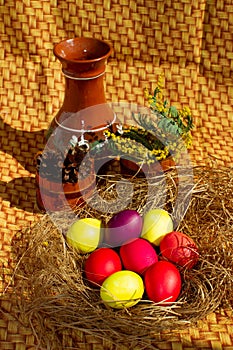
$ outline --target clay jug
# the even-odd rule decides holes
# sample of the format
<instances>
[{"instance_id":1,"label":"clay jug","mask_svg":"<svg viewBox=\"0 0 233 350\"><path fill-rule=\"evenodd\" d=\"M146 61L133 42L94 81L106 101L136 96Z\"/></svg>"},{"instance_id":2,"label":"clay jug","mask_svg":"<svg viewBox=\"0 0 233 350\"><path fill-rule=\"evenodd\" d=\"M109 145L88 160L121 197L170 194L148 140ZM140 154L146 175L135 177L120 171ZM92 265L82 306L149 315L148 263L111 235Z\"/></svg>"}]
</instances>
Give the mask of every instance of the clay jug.
<instances>
[{"instance_id":1,"label":"clay jug","mask_svg":"<svg viewBox=\"0 0 233 350\"><path fill-rule=\"evenodd\" d=\"M61 63L61 68L65 78L65 87L63 104L55 116L51 123L47 136L51 150L51 155L54 159L54 154L58 145L57 140L61 141L63 145L58 151L64 150L64 144L68 144L70 139L75 136L76 140L83 146L92 139L101 138L103 134L103 130L114 122L114 114L106 102L104 82L104 78L106 62L112 51L112 49L108 43L97 39L81 37L63 40L54 46L54 54ZM37 191L36 195L39 208L52 211L61 210L68 204L73 207L83 202L83 198L82 193L85 192L86 198L91 195L95 184L95 169L94 159L88 159L89 167L89 172L86 178L77 176L76 182L72 177L72 183L63 179L59 174L54 181L54 173L53 169L46 174L37 169L36 177ZM75 168L77 175L79 169ZM56 142L50 141L54 138ZM56 135L59 131L59 137ZM87 134L84 130L88 130Z\"/></svg>"}]
</instances>

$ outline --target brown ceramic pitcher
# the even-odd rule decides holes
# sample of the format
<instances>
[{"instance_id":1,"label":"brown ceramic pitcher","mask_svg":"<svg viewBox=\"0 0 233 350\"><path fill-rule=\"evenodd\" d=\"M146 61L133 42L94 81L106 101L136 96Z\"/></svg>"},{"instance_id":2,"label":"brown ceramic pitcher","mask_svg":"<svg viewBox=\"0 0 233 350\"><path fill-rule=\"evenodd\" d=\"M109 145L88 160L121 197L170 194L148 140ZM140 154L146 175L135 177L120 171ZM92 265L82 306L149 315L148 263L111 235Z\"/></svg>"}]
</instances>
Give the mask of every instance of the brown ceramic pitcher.
<instances>
[{"instance_id":1,"label":"brown ceramic pitcher","mask_svg":"<svg viewBox=\"0 0 233 350\"><path fill-rule=\"evenodd\" d=\"M112 49L108 43L97 39L80 37L64 40L54 46L54 55L60 60L65 80L65 90L63 103L60 109L52 121L48 135L47 150L52 144L52 152L56 151L57 141L67 143L73 135L77 136L78 141L85 137L85 141L95 137L100 138L103 134L102 130L114 121L114 115L111 109L106 102L105 96L104 81L105 68L106 62L112 51ZM90 160L92 169L86 178L79 179L75 182L70 183L62 179L54 181L50 175L44 176L42 172L38 171L36 175L37 191L37 203L40 208L53 211L60 210L65 206L69 205L73 207L83 202L82 193L85 192L86 197L92 194L92 191L95 186L94 166L94 160ZM87 129L92 132L82 134L82 130ZM56 135L56 131L61 134L58 138ZM56 143L50 142L53 137Z\"/></svg>"}]
</instances>

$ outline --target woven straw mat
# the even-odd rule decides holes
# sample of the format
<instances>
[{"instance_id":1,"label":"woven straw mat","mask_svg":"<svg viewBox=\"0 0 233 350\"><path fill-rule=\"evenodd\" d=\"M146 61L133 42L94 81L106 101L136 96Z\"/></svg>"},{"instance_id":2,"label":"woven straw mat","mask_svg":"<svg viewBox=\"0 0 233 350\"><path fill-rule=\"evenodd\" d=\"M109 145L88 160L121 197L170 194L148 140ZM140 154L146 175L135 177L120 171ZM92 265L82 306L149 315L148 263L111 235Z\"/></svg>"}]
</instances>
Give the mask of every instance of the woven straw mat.
<instances>
[{"instance_id":1,"label":"woven straw mat","mask_svg":"<svg viewBox=\"0 0 233 350\"><path fill-rule=\"evenodd\" d=\"M0 47L0 186L1 262L6 272L11 245L11 239L17 228L33 223L42 216L36 208L33 158L38 150L43 149L43 135L54 115L61 105L64 92L64 78L61 73L60 63L55 59L52 52L54 44L65 38L77 36L93 37L107 41L113 46L113 53L107 64L105 79L107 101L128 101L144 105L143 89L147 87L153 89L160 74L165 74L165 95L172 104L178 107L189 106L194 116L195 128L193 132L193 144L190 154L194 162L200 163L212 161L231 166L233 159L233 6L233 0L68 0L64 1L52 0L0 0L0 30L1 34ZM198 327L174 332L168 336L163 331L160 336L163 343L155 344L155 348L176 350L193 349L233 350L233 320L224 312L209 315ZM4 296L1 300L2 313L0 320L0 349L16 350L35 349L35 338L31 329L25 328L15 320L11 300ZM71 349L104 349L105 344L83 333L76 344L71 344Z\"/></svg>"}]
</instances>

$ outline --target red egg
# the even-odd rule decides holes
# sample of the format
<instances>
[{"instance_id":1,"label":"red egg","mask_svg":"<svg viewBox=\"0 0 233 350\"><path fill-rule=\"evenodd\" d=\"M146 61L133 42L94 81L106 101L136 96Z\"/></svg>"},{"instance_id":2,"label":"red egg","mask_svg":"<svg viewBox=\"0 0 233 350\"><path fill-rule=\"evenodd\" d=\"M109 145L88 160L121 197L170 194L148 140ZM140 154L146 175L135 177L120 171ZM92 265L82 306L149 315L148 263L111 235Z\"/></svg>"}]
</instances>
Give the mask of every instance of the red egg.
<instances>
[{"instance_id":1,"label":"red egg","mask_svg":"<svg viewBox=\"0 0 233 350\"><path fill-rule=\"evenodd\" d=\"M150 266L159 260L156 252L152 245L146 240L141 238L137 238L127 242L121 246L120 251L120 256L125 269L133 271L139 274L143 274L149 266Z\"/></svg>"},{"instance_id":2,"label":"red egg","mask_svg":"<svg viewBox=\"0 0 233 350\"><path fill-rule=\"evenodd\" d=\"M114 215L109 221L104 234L104 244L109 247L115 247L120 246L130 239L137 238L139 237L141 233L143 220L139 213L135 210L129 210L124 210Z\"/></svg>"},{"instance_id":3,"label":"red egg","mask_svg":"<svg viewBox=\"0 0 233 350\"><path fill-rule=\"evenodd\" d=\"M148 298L153 301L162 305L169 305L173 302L176 301L180 293L182 284L180 275L179 271L175 265L170 262L166 261L158 261L148 268L145 274L144 282L145 284L145 288Z\"/></svg>"},{"instance_id":4,"label":"red egg","mask_svg":"<svg viewBox=\"0 0 233 350\"><path fill-rule=\"evenodd\" d=\"M187 268L190 269L197 263L199 256L197 247L193 240L182 232L173 231L173 232L167 234L162 240L160 244L160 249L162 256L170 261Z\"/></svg>"},{"instance_id":5,"label":"red egg","mask_svg":"<svg viewBox=\"0 0 233 350\"><path fill-rule=\"evenodd\" d=\"M87 279L94 285L101 286L103 282L106 278L112 274L121 270L122 266L121 260L118 254L112 249L103 247L96 250L91 253L87 259L85 263L84 271Z\"/></svg>"}]
</instances>

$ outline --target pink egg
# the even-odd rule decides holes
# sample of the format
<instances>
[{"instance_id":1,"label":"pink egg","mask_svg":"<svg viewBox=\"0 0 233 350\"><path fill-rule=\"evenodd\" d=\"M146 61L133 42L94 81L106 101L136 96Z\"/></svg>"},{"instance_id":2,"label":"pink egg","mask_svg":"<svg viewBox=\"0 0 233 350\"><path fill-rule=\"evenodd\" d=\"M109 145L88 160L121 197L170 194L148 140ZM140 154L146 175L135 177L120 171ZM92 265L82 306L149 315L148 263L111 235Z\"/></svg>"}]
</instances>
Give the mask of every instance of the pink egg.
<instances>
[{"instance_id":1,"label":"pink egg","mask_svg":"<svg viewBox=\"0 0 233 350\"><path fill-rule=\"evenodd\" d=\"M169 305L173 302L176 301L179 296L181 289L182 283L180 273L176 266L170 262L166 261L159 261L149 267L145 273L145 277L144 280L146 292L149 299L161 305Z\"/></svg>"},{"instance_id":2,"label":"pink egg","mask_svg":"<svg viewBox=\"0 0 233 350\"><path fill-rule=\"evenodd\" d=\"M84 270L86 278L95 286L100 286L106 278L112 274L121 270L122 269L122 265L120 257L113 249L107 248L99 248L91 253L87 259L85 263Z\"/></svg>"},{"instance_id":3,"label":"pink egg","mask_svg":"<svg viewBox=\"0 0 233 350\"><path fill-rule=\"evenodd\" d=\"M120 246L130 239L137 238L139 237L141 233L143 220L139 213L135 210L124 210L114 215L109 221L104 233L104 240L103 244L109 247L116 247Z\"/></svg>"},{"instance_id":4,"label":"pink egg","mask_svg":"<svg viewBox=\"0 0 233 350\"><path fill-rule=\"evenodd\" d=\"M156 252L152 245L148 241L141 238L137 238L127 242L121 246L120 251L120 256L125 269L133 271L139 274L144 274L147 268L159 260Z\"/></svg>"}]
</instances>

